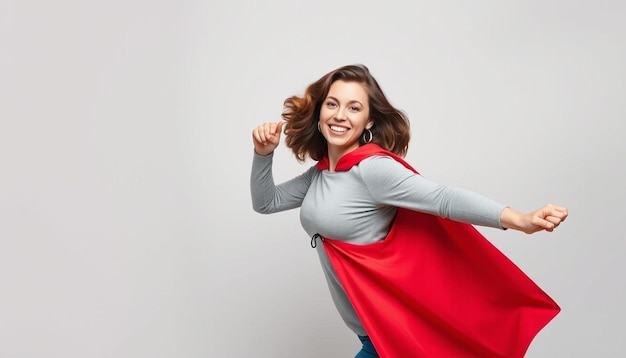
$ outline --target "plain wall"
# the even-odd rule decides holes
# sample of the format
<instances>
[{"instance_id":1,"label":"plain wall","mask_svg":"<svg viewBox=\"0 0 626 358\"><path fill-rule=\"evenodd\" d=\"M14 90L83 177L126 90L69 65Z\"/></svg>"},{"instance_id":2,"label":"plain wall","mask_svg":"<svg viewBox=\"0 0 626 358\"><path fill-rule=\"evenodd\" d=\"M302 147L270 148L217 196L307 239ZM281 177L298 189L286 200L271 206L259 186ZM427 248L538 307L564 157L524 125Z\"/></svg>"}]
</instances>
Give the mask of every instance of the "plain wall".
<instances>
[{"instance_id":1,"label":"plain wall","mask_svg":"<svg viewBox=\"0 0 626 358\"><path fill-rule=\"evenodd\" d=\"M476 191L521 211L531 211L549 202L569 207L570 217L557 231L529 236L518 232L479 228L562 306L562 312L535 338L527 357L616 357L626 355L624 335L626 251L624 230L626 97L626 4L621 1L312 1L306 2L278 1L10 1L0 4L0 358L83 357L353 357L359 347L357 338L346 328L332 305L317 257L299 223L297 210L266 216L252 212L249 191L253 128L264 121L279 121L283 101L334 68L355 62L367 65L394 104L410 116L413 136L407 160L429 179ZM275 178L280 182L304 171L311 163L299 164L283 145L275 152Z\"/></svg>"}]
</instances>

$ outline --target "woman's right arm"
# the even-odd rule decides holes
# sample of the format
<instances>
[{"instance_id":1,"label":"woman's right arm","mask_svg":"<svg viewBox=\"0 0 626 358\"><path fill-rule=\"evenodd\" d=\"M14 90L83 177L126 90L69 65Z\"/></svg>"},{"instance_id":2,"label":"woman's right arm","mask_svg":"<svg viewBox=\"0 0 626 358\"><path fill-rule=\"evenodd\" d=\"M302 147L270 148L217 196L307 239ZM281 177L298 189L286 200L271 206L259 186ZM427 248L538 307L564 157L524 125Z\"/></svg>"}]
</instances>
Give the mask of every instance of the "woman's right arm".
<instances>
[{"instance_id":1,"label":"woman's right arm","mask_svg":"<svg viewBox=\"0 0 626 358\"><path fill-rule=\"evenodd\" d=\"M256 212L267 214L291 209L300 207L305 195L309 188L315 167L311 168L305 173L279 185L275 185L272 172L273 154L274 149L278 146L283 122L273 123L268 122L261 125L253 130L253 141L255 150L252 167L250 182L250 186L253 208Z\"/></svg>"}]
</instances>

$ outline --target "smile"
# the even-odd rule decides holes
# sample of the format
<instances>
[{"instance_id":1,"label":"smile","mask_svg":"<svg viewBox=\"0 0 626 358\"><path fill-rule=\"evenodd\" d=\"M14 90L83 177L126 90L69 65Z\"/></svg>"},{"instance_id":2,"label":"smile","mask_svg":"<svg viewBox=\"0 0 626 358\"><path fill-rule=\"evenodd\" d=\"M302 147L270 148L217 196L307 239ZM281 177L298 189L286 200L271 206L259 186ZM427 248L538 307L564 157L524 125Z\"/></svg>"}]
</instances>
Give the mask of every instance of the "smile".
<instances>
[{"instance_id":1,"label":"smile","mask_svg":"<svg viewBox=\"0 0 626 358\"><path fill-rule=\"evenodd\" d=\"M331 125L329 126L332 131L342 133L348 131L348 128L337 126Z\"/></svg>"}]
</instances>

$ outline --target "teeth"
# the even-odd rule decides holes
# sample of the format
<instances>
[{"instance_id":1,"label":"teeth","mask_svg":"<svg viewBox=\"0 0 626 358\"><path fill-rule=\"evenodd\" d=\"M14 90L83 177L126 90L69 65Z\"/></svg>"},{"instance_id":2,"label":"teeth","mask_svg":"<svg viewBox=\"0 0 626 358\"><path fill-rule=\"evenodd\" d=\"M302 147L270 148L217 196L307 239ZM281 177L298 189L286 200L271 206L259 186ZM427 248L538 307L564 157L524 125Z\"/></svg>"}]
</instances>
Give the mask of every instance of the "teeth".
<instances>
[{"instance_id":1,"label":"teeth","mask_svg":"<svg viewBox=\"0 0 626 358\"><path fill-rule=\"evenodd\" d=\"M347 131L347 128L335 126L330 126L331 130L338 132L343 132Z\"/></svg>"}]
</instances>

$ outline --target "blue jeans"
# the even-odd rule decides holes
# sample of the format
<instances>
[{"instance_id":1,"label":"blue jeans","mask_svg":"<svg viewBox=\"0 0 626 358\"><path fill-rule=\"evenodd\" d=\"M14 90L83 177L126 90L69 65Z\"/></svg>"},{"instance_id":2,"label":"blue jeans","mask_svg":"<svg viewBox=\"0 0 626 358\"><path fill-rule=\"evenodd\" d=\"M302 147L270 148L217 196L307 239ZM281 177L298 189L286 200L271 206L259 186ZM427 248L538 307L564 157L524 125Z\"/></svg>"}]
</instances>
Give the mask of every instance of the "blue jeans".
<instances>
[{"instance_id":1,"label":"blue jeans","mask_svg":"<svg viewBox=\"0 0 626 358\"><path fill-rule=\"evenodd\" d=\"M359 351L355 357L356 358L379 358L379 356L376 351L376 350L368 336L358 336L363 345L361 350Z\"/></svg>"}]
</instances>

